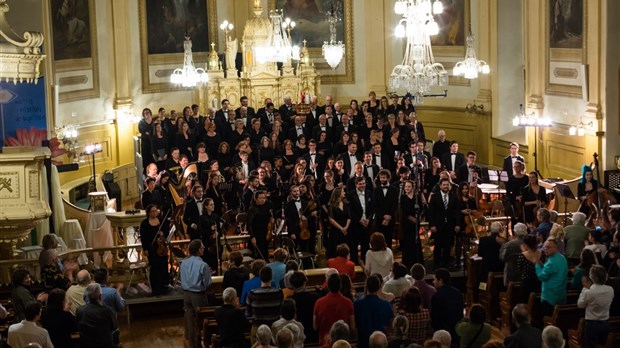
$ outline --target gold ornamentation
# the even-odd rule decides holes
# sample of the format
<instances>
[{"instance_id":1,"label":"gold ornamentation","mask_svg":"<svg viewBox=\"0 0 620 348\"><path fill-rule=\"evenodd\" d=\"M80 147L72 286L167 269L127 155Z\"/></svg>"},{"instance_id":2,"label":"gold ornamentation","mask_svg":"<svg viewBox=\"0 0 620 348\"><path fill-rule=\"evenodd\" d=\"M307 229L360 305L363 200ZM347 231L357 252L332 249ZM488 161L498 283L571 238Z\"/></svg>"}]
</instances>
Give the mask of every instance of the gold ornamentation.
<instances>
[{"instance_id":1,"label":"gold ornamentation","mask_svg":"<svg viewBox=\"0 0 620 348\"><path fill-rule=\"evenodd\" d=\"M5 172L0 174L0 198L7 199L12 199L20 197L19 174L18 172Z\"/></svg>"}]
</instances>

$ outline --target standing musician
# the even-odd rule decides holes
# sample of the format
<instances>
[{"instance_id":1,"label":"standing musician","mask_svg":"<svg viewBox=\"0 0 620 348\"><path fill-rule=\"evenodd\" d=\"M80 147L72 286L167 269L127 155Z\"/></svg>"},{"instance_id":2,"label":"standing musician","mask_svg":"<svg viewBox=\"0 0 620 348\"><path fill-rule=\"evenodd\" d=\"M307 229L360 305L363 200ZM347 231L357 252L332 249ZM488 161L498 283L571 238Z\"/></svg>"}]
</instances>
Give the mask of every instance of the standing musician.
<instances>
[{"instance_id":1,"label":"standing musician","mask_svg":"<svg viewBox=\"0 0 620 348\"><path fill-rule=\"evenodd\" d=\"M329 223L328 228L329 234L327 252L327 257L332 258L336 256L337 246L344 243L351 245L349 241L351 237L349 230L351 223L351 219L347 205L349 203L346 199L346 192L343 186L336 186L333 190L327 206L328 212L328 219Z\"/></svg>"},{"instance_id":2,"label":"standing musician","mask_svg":"<svg viewBox=\"0 0 620 348\"><path fill-rule=\"evenodd\" d=\"M443 157L441 160L443 165L450 174L451 179L456 179L456 172L460 166L461 166L465 163L465 159L462 153L458 152L459 148L459 145L457 141L452 141L450 144L450 152L443 155Z\"/></svg>"},{"instance_id":3,"label":"standing musician","mask_svg":"<svg viewBox=\"0 0 620 348\"><path fill-rule=\"evenodd\" d=\"M515 174L514 173L514 164L518 161L525 163L525 161L523 157L518 154L519 146L517 143L513 142L510 145L510 155L504 158L503 164L503 168L502 170L507 172L509 177L510 177Z\"/></svg>"},{"instance_id":4,"label":"standing musician","mask_svg":"<svg viewBox=\"0 0 620 348\"><path fill-rule=\"evenodd\" d=\"M477 154L473 151L469 151L467 154L466 163L457 168L457 182L464 182L473 183L471 182L477 183L479 179L480 175L480 167L476 165L475 161L476 161Z\"/></svg>"},{"instance_id":5,"label":"standing musician","mask_svg":"<svg viewBox=\"0 0 620 348\"><path fill-rule=\"evenodd\" d=\"M270 205L266 203L267 201L267 196L265 191L257 191L254 194L250 208L247 214L247 224L248 232L251 237L251 242L255 249L255 259L261 258L268 262L269 258L268 249L267 233L272 233L268 229L269 222L273 222L273 212Z\"/></svg>"},{"instance_id":6,"label":"standing musician","mask_svg":"<svg viewBox=\"0 0 620 348\"><path fill-rule=\"evenodd\" d=\"M164 235L161 230L159 217L160 211L155 204L151 204L146 207L147 217L140 223L140 236L143 252L148 257L150 268L150 281L153 295L161 295L168 292L169 277L168 268L168 249Z\"/></svg>"},{"instance_id":7,"label":"standing musician","mask_svg":"<svg viewBox=\"0 0 620 348\"><path fill-rule=\"evenodd\" d=\"M183 221L187 226L187 232L190 240L196 239L200 239L200 233L198 229L199 219L202 214L203 210L203 187L196 183L191 190L192 198L186 200L184 210L183 217Z\"/></svg>"},{"instance_id":8,"label":"standing musician","mask_svg":"<svg viewBox=\"0 0 620 348\"><path fill-rule=\"evenodd\" d=\"M210 172L207 184L207 188L205 196L213 201L215 205L215 212L223 215L227 209L226 210L227 205L224 194L220 192L221 175L215 172Z\"/></svg>"},{"instance_id":9,"label":"standing musician","mask_svg":"<svg viewBox=\"0 0 620 348\"><path fill-rule=\"evenodd\" d=\"M375 231L379 232L383 234L388 247L392 248L392 240L395 221L395 214L398 207L399 192L397 188L393 186L390 186L391 174L388 170L385 169L378 172L378 185L374 188L372 200L373 200L375 208L374 214L375 214L374 222ZM403 230L403 232L409 232L404 230Z\"/></svg>"},{"instance_id":10,"label":"standing musician","mask_svg":"<svg viewBox=\"0 0 620 348\"><path fill-rule=\"evenodd\" d=\"M460 264L462 256L464 261L466 247L469 246L469 241L471 237L476 237L475 222L477 210L476 201L470 194L470 185L466 182L460 182L457 193L459 216L457 223L460 227L460 231L456 233L455 246L455 255L457 264ZM468 226L471 230L469 231L465 231Z\"/></svg>"},{"instance_id":11,"label":"standing musician","mask_svg":"<svg viewBox=\"0 0 620 348\"><path fill-rule=\"evenodd\" d=\"M285 207L285 218L287 227L288 237L294 240L298 245L299 243L301 228L300 224L302 223L307 226L308 221L307 210L308 202L305 198L301 198L300 189L297 185L290 186L290 195Z\"/></svg>"},{"instance_id":12,"label":"standing musician","mask_svg":"<svg viewBox=\"0 0 620 348\"><path fill-rule=\"evenodd\" d=\"M250 175L244 188L242 194L242 198L243 208L246 212L249 210L252 199L256 193L259 189L260 182L258 176L254 175Z\"/></svg>"},{"instance_id":13,"label":"standing musician","mask_svg":"<svg viewBox=\"0 0 620 348\"><path fill-rule=\"evenodd\" d=\"M531 224L536 225L536 214L537 210L547 203L546 192L545 188L541 187L538 183L538 177L536 172L529 172L529 182L527 186L523 188L522 193L522 199L524 207L524 219L526 224Z\"/></svg>"},{"instance_id":14,"label":"standing musician","mask_svg":"<svg viewBox=\"0 0 620 348\"><path fill-rule=\"evenodd\" d=\"M525 167L524 163L520 161L516 161L513 165L513 175L510 176L506 184L506 194L507 210L508 214L512 216L513 227L518 222L523 222L522 203L522 192L529 182L529 178L524 173Z\"/></svg>"},{"instance_id":15,"label":"standing musician","mask_svg":"<svg viewBox=\"0 0 620 348\"><path fill-rule=\"evenodd\" d=\"M460 227L457 223L458 209L457 195L451 192L451 181L447 178L441 178L439 184L440 191L432 195L429 204L429 226L435 242L434 253L434 263L435 267L447 267L450 259L450 248L454 238L454 234L460 232Z\"/></svg>"},{"instance_id":16,"label":"standing musician","mask_svg":"<svg viewBox=\"0 0 620 348\"><path fill-rule=\"evenodd\" d=\"M308 143L308 153L304 154L303 158L305 158L308 165L308 170L309 174L316 178L322 177L325 165L325 161L322 154L318 153L316 148L317 146L315 139L311 139Z\"/></svg>"},{"instance_id":17,"label":"standing musician","mask_svg":"<svg viewBox=\"0 0 620 348\"><path fill-rule=\"evenodd\" d=\"M322 245L326 248L329 244L328 238L330 234L328 229L330 225L329 222L329 202L336 185L334 181L334 174L332 170L328 169L323 172L323 182L319 186L319 193L318 197L321 210L319 215L321 220L322 241Z\"/></svg>"},{"instance_id":18,"label":"standing musician","mask_svg":"<svg viewBox=\"0 0 620 348\"><path fill-rule=\"evenodd\" d=\"M351 254L351 261L357 264L358 260L357 247L361 245L361 260L365 262L365 257L369 247L369 242L370 232L372 225L372 217L374 213L374 203L372 199L372 191L366 187L366 177L355 177L355 189L347 193L347 199L349 202L349 207L351 223L351 238L349 238Z\"/></svg>"},{"instance_id":19,"label":"standing musician","mask_svg":"<svg viewBox=\"0 0 620 348\"><path fill-rule=\"evenodd\" d=\"M318 197L315 193L314 186L315 180L313 176L308 175L299 186L301 200L305 199L308 203L304 215L307 216L307 224L305 227L305 232L302 227L300 234L300 238L298 242L301 251L305 251L310 253L315 254L316 239L316 235L318 227L319 216L320 210ZM304 265L305 268L308 265Z\"/></svg>"},{"instance_id":20,"label":"standing musician","mask_svg":"<svg viewBox=\"0 0 620 348\"><path fill-rule=\"evenodd\" d=\"M199 231L201 240L206 249L201 258L209 265L212 270L217 271L219 265L218 261L221 255L219 245L217 244L219 241L218 236L221 231L220 216L215 213L215 203L213 199L205 197L203 207L203 212L199 219Z\"/></svg>"},{"instance_id":21,"label":"standing musician","mask_svg":"<svg viewBox=\"0 0 620 348\"><path fill-rule=\"evenodd\" d=\"M417 222L419 210L422 205L420 200L421 196L419 193L417 198L414 189L414 183L408 179L403 185L403 192L399 199L400 205L399 209L401 214L400 221L403 233L402 256L402 262L408 269L416 263L423 262L422 249L421 243L419 237L419 231L417 228Z\"/></svg>"}]
</instances>

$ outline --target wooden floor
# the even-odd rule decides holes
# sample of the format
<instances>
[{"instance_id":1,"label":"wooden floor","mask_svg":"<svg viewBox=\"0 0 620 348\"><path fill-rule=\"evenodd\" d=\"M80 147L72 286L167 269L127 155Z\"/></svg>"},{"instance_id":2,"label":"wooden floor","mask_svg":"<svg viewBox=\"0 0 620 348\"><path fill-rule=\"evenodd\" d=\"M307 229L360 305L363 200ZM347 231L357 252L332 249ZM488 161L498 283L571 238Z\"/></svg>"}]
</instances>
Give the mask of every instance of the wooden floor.
<instances>
[{"instance_id":1,"label":"wooden floor","mask_svg":"<svg viewBox=\"0 0 620 348\"><path fill-rule=\"evenodd\" d=\"M186 347L188 346L184 339L184 321L183 310L181 301L157 303L134 305L131 308L131 326L127 325L126 317L123 314L119 315L119 321L121 333L121 341L124 348L140 348L145 347L160 348Z\"/></svg>"}]
</instances>

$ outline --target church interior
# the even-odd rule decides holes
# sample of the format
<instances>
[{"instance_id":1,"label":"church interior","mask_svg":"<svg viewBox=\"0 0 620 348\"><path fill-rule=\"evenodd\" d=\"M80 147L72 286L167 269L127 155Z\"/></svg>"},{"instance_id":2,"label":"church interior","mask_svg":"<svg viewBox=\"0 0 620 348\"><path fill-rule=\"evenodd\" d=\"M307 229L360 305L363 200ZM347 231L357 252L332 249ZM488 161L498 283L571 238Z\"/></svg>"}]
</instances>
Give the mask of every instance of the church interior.
<instances>
[{"instance_id":1,"label":"church interior","mask_svg":"<svg viewBox=\"0 0 620 348\"><path fill-rule=\"evenodd\" d=\"M46 317L52 292L61 277L68 307L70 289L81 286L82 306L90 293L81 270L87 270L105 302L106 288L122 301L122 308L112 308L114 332L109 346L139 347L282 346L389 346L450 347L432 335L440 330L428 323L429 334L397 336L396 318L407 317L406 295L392 294L390 321L378 329L378 319L359 319L357 310L372 294L378 277L383 301L401 266L406 269L407 292L421 282L432 288L454 287L460 292L470 335L449 327L453 347L471 338L470 347L504 347L522 328L514 322L522 309L545 342L547 328L559 328L558 347L590 347L591 321L606 323L598 347L620 345L620 243L620 59L619 1L607 0L0 0L0 346L19 348L25 339L9 327L31 319L15 288L26 288ZM271 287L254 263L263 258L282 280L276 319L284 318L286 299L300 292L289 279L302 272L306 293L330 294L332 260L342 257L343 244L354 267L348 286L356 314L345 342L319 336L319 324L301 321L298 302L295 322L304 324L288 341L272 323L248 315L250 305L238 290L231 296L225 274L238 267L261 281L254 288ZM562 273L560 302L549 301L549 281L537 274L555 258L545 249L551 240L567 268ZM240 331L241 343L224 344L231 331L221 324L218 308L233 304L246 310L250 323ZM527 259L526 236L533 236L539 249L534 278L540 285L522 300L526 275L515 267L522 251ZM603 320L581 301L593 282L614 289ZM199 253L207 266L209 283L195 291L188 290L183 265ZM79 314L70 336L70 347L90 347L85 335ZM390 251L386 275L371 270L378 249ZM569 237L575 226L584 227L576 255ZM594 273L604 268L604 282L573 280ZM586 265L582 250L599 245L606 250L591 249L595 262ZM512 260L497 251L518 240ZM273 331L270 343L261 341L261 322ZM483 323L473 325L477 304L483 305ZM432 323L443 320L419 302ZM427 272L414 280L414 264L424 266ZM47 327L56 347L64 341ZM493 237L492 254L483 239ZM195 218L189 210L189 201L197 208ZM201 293L204 302L187 299ZM190 241L202 240L200 252ZM23 285L24 269L32 279Z\"/></svg>"}]
</instances>

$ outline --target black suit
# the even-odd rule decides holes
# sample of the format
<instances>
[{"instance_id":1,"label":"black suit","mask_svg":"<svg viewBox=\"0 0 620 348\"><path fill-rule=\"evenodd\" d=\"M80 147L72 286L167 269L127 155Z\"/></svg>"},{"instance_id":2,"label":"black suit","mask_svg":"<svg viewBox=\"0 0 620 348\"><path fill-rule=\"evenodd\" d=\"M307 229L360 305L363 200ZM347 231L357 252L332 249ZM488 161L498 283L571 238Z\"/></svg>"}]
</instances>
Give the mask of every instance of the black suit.
<instances>
[{"instance_id":1,"label":"black suit","mask_svg":"<svg viewBox=\"0 0 620 348\"><path fill-rule=\"evenodd\" d=\"M412 167L412 163L417 163L417 159L418 160L422 161L424 169L428 169L429 165L430 158L427 152L420 153L414 152L416 153L407 153L404 157L405 161L405 165L410 168Z\"/></svg>"},{"instance_id":2,"label":"black suit","mask_svg":"<svg viewBox=\"0 0 620 348\"><path fill-rule=\"evenodd\" d=\"M446 330L452 335L452 347L458 347L458 337L456 334L455 327L458 321L463 318L463 310L464 306L463 295L458 289L450 285L442 285L436 292L431 299L432 308L431 317L432 323L431 325L434 330Z\"/></svg>"},{"instance_id":3,"label":"black suit","mask_svg":"<svg viewBox=\"0 0 620 348\"><path fill-rule=\"evenodd\" d=\"M432 194L428 209L429 213L429 228L435 227L436 231L434 234L435 245L434 254L435 267L439 267L440 265L447 266L450 256L450 247L455 234L455 226L457 226L457 217L460 216L458 209L457 196L453 193L449 192L448 205L447 210L444 205L442 191Z\"/></svg>"},{"instance_id":4,"label":"black suit","mask_svg":"<svg viewBox=\"0 0 620 348\"><path fill-rule=\"evenodd\" d=\"M449 171L454 171L455 173L457 169L466 162L464 155L461 153L456 153L455 164L453 168L451 159L452 157L450 152L449 152L443 156L441 160L442 165Z\"/></svg>"},{"instance_id":5,"label":"black suit","mask_svg":"<svg viewBox=\"0 0 620 348\"><path fill-rule=\"evenodd\" d=\"M386 169L391 171L391 163L389 157L383 153L381 153L380 158L379 160L380 164L380 169ZM373 158L373 163L377 164L377 157L379 157L379 156L374 153L372 154Z\"/></svg>"},{"instance_id":6,"label":"black suit","mask_svg":"<svg viewBox=\"0 0 620 348\"><path fill-rule=\"evenodd\" d=\"M216 132L221 135L222 139L229 139L232 132L231 121L229 118L228 112L225 113L223 109L219 109L221 110L216 111L214 122L216 125Z\"/></svg>"},{"instance_id":7,"label":"black suit","mask_svg":"<svg viewBox=\"0 0 620 348\"><path fill-rule=\"evenodd\" d=\"M302 133L306 138L306 140L309 140L309 134L307 128L302 126L297 126L295 125L290 128L287 133L287 139L291 140L294 143L296 143L298 139L297 128L297 127L301 127L301 131Z\"/></svg>"},{"instance_id":8,"label":"black suit","mask_svg":"<svg viewBox=\"0 0 620 348\"><path fill-rule=\"evenodd\" d=\"M351 233L350 244L349 246L351 251L350 257L351 261L357 264L358 262L358 254L357 256L358 245L361 245L361 260L365 261L366 252L369 250L369 240L372 221L374 203L372 200L372 191L367 188L364 193L365 209L365 215L356 189L347 193L347 199L349 202L349 210L351 221L349 233ZM369 222L368 227L364 227L360 222L361 221L363 214Z\"/></svg>"},{"instance_id":9,"label":"black suit","mask_svg":"<svg viewBox=\"0 0 620 348\"><path fill-rule=\"evenodd\" d=\"M504 158L502 170L507 172L508 173L508 177L510 177L514 175L512 158L510 155ZM519 155L517 155L515 160L525 163L525 161L523 157Z\"/></svg>"},{"instance_id":10,"label":"black suit","mask_svg":"<svg viewBox=\"0 0 620 348\"><path fill-rule=\"evenodd\" d=\"M306 172L307 171L311 175L315 176L316 178L321 179L323 178L323 174L325 167L325 160L323 156L317 152L315 154L315 163L318 165L316 169L316 173L310 168L311 162L312 164L310 152L307 153L303 155L303 156L308 164Z\"/></svg>"},{"instance_id":11,"label":"black suit","mask_svg":"<svg viewBox=\"0 0 620 348\"><path fill-rule=\"evenodd\" d=\"M258 118L258 116L254 108L247 106L247 118L246 127L250 128L251 126L251 122L254 118ZM241 107L240 107L235 110L235 119L239 119L242 118L240 113Z\"/></svg>"},{"instance_id":12,"label":"black suit","mask_svg":"<svg viewBox=\"0 0 620 348\"><path fill-rule=\"evenodd\" d=\"M341 134L345 131L346 131L350 134L349 135L353 132L355 132L355 126L349 124L347 128L345 130L345 126L343 124L339 124L336 128L335 126L333 137L334 135L334 139L336 139L340 140Z\"/></svg>"},{"instance_id":13,"label":"black suit","mask_svg":"<svg viewBox=\"0 0 620 348\"><path fill-rule=\"evenodd\" d=\"M388 185L385 194L382 186L380 184L373 190L373 198L375 218L374 220L375 224L375 230L382 233L384 236L387 244L391 249L393 232L395 220L395 213L398 205L399 191L398 187ZM392 217L388 224L389 225L383 225L384 215L389 215Z\"/></svg>"},{"instance_id":14,"label":"black suit","mask_svg":"<svg viewBox=\"0 0 620 348\"><path fill-rule=\"evenodd\" d=\"M306 117L306 124L307 124L311 127L318 124L319 122L319 118L321 114L320 111L321 111L319 107L317 105L314 110L310 109L309 113Z\"/></svg>"},{"instance_id":15,"label":"black suit","mask_svg":"<svg viewBox=\"0 0 620 348\"><path fill-rule=\"evenodd\" d=\"M318 142L319 140L320 134L322 131L321 125L317 123L312 129L312 137L310 137ZM333 129L326 124L325 127L325 131L327 136L326 140L327 142L332 143L333 133Z\"/></svg>"},{"instance_id":16,"label":"black suit","mask_svg":"<svg viewBox=\"0 0 620 348\"><path fill-rule=\"evenodd\" d=\"M158 190L154 190L151 192L147 190L144 190L141 195L141 199L142 209L146 209L150 204L157 204L155 205L159 208L157 209L163 210L163 201Z\"/></svg>"},{"instance_id":17,"label":"black suit","mask_svg":"<svg viewBox=\"0 0 620 348\"><path fill-rule=\"evenodd\" d=\"M279 108L279 112L282 117L282 120L289 121L291 116L297 115L292 104L289 106L288 106L285 104L284 104Z\"/></svg>"},{"instance_id":18,"label":"black suit","mask_svg":"<svg viewBox=\"0 0 620 348\"><path fill-rule=\"evenodd\" d=\"M347 180L346 185L346 192L351 191L355 189L355 180L356 176L354 175ZM374 185L369 177L365 175L363 175L364 178L366 183L366 187L371 190L372 190Z\"/></svg>"},{"instance_id":19,"label":"black suit","mask_svg":"<svg viewBox=\"0 0 620 348\"><path fill-rule=\"evenodd\" d=\"M504 344L506 348L519 348L523 347L532 348L540 348L542 340L541 335L541 329L535 328L528 324L523 324L511 335L504 338Z\"/></svg>"},{"instance_id":20,"label":"black suit","mask_svg":"<svg viewBox=\"0 0 620 348\"><path fill-rule=\"evenodd\" d=\"M200 232L198 228L200 221L200 217L203 212L200 212L197 204L195 200L193 198L186 200L185 205L183 216L183 221L187 226L187 233L189 236L190 240L196 239L200 239ZM196 224L196 229L191 227L192 224Z\"/></svg>"},{"instance_id":21,"label":"black suit","mask_svg":"<svg viewBox=\"0 0 620 348\"><path fill-rule=\"evenodd\" d=\"M457 182L459 183L464 181L466 182L470 182L469 177L470 168L469 167L467 163L466 163L458 167L458 168L456 172L457 178ZM481 178L481 171L480 167L474 164L474 168L471 168L474 172L478 174L478 178Z\"/></svg>"},{"instance_id":22,"label":"black suit","mask_svg":"<svg viewBox=\"0 0 620 348\"><path fill-rule=\"evenodd\" d=\"M347 177L351 176L351 170L352 168L350 158L351 157L348 151L347 151L339 155L343 157L344 170L345 168L345 173ZM360 155L356 153L355 155L356 161L362 161L362 157Z\"/></svg>"},{"instance_id":23,"label":"black suit","mask_svg":"<svg viewBox=\"0 0 620 348\"><path fill-rule=\"evenodd\" d=\"M433 147L433 157L436 157L441 160L446 153L450 153L450 141L446 140L442 142L438 140L434 142Z\"/></svg>"},{"instance_id":24,"label":"black suit","mask_svg":"<svg viewBox=\"0 0 620 348\"><path fill-rule=\"evenodd\" d=\"M364 164L364 168L363 172L365 176L372 180L374 187L374 181L377 176L380 169L376 164L372 163L371 165ZM372 177L370 174L369 169L373 170L372 171Z\"/></svg>"},{"instance_id":25,"label":"black suit","mask_svg":"<svg viewBox=\"0 0 620 348\"><path fill-rule=\"evenodd\" d=\"M296 244L299 244L300 240L300 213L305 213L307 216L307 211L308 201L300 197L301 209L297 209L295 200L291 200L285 204L285 213L288 235L288 237L296 236L295 239Z\"/></svg>"}]
</instances>

